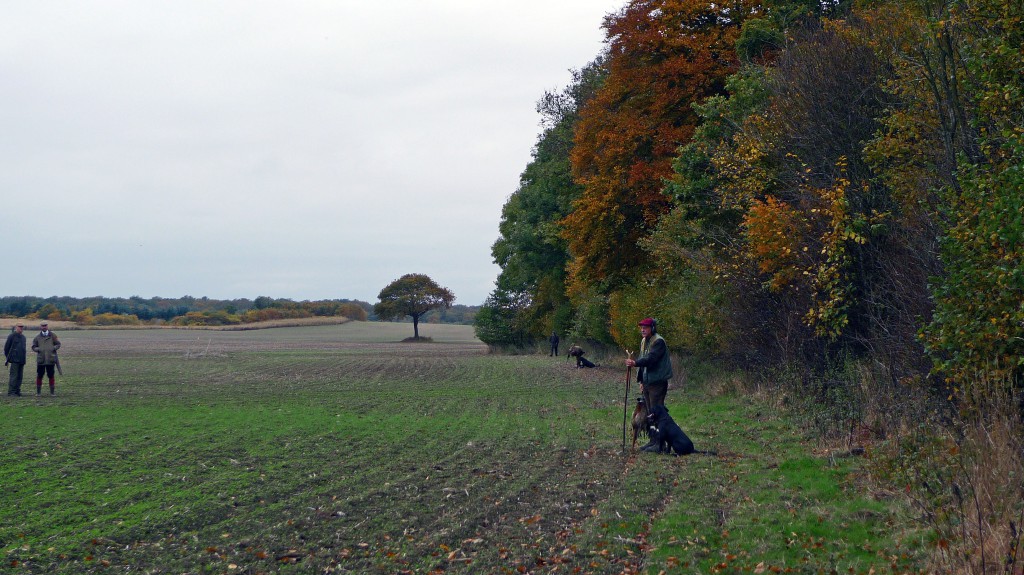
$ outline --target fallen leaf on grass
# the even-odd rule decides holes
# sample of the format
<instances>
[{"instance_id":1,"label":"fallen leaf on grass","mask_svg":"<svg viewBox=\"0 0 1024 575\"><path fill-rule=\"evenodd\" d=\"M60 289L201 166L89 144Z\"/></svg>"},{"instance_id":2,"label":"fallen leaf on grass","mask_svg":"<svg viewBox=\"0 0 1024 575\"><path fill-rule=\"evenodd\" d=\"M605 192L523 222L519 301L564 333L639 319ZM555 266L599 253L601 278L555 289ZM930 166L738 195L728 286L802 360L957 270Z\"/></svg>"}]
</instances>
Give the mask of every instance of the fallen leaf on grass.
<instances>
[{"instance_id":1,"label":"fallen leaf on grass","mask_svg":"<svg viewBox=\"0 0 1024 575\"><path fill-rule=\"evenodd\" d=\"M297 562L303 558L303 554L299 553L295 551L290 551L276 557L275 560L281 562Z\"/></svg>"}]
</instances>

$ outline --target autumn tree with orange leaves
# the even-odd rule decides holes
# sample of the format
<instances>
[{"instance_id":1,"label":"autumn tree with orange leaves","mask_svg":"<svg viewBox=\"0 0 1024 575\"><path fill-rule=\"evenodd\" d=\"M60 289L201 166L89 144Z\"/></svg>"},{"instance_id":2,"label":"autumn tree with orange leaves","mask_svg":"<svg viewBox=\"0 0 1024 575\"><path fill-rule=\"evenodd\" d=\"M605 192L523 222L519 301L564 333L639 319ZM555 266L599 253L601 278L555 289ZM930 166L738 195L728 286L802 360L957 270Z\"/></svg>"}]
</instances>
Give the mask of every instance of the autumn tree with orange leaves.
<instances>
[{"instance_id":1,"label":"autumn tree with orange leaves","mask_svg":"<svg viewBox=\"0 0 1024 575\"><path fill-rule=\"evenodd\" d=\"M568 289L578 306L587 293L608 294L646 268L644 254L637 243L670 208L670 198L662 193L664 179L670 176L678 148L690 139L699 120L691 105L723 91L725 78L739 68L734 46L742 21L759 10L760 3L744 0L717 4L688 0L635 0L605 20L608 75L604 85L581 112L571 157L574 178L585 187L582 196L574 202L573 211L561 223L570 253Z\"/></svg>"}]
</instances>

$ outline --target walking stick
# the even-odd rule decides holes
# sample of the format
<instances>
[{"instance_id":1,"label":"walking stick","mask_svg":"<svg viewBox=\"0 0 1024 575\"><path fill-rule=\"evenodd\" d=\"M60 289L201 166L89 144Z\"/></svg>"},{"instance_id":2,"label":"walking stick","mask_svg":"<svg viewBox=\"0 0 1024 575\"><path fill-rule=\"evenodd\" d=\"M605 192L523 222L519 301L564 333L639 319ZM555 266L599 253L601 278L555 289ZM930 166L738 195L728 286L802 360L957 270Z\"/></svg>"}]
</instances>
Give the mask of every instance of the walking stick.
<instances>
[{"instance_id":1,"label":"walking stick","mask_svg":"<svg viewBox=\"0 0 1024 575\"><path fill-rule=\"evenodd\" d=\"M623 413L622 440L622 450L625 451L626 439L626 427L629 392L631 380L631 366L627 365L627 368L625 384L625 391ZM627 359L632 359L632 352L626 349L627 355Z\"/></svg>"}]
</instances>

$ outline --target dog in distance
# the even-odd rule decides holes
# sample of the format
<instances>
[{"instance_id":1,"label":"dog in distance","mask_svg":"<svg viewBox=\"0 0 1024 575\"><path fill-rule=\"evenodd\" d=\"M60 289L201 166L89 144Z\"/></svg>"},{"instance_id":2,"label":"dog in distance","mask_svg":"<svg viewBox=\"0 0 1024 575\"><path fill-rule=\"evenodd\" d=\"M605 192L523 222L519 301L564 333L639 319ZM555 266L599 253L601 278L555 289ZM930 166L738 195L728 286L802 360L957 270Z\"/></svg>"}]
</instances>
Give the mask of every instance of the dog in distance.
<instances>
[{"instance_id":1,"label":"dog in distance","mask_svg":"<svg viewBox=\"0 0 1024 575\"><path fill-rule=\"evenodd\" d=\"M567 356L576 357L576 368L593 368L597 366L582 356L586 353L582 348L575 344L572 345Z\"/></svg>"}]
</instances>

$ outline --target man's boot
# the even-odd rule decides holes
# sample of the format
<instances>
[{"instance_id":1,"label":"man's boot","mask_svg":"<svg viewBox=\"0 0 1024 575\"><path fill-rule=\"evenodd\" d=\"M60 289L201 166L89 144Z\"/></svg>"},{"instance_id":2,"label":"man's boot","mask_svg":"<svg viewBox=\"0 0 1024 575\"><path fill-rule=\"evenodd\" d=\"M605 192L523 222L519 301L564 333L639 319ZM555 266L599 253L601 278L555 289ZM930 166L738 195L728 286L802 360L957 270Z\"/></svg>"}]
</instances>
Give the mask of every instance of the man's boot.
<instances>
[{"instance_id":1,"label":"man's boot","mask_svg":"<svg viewBox=\"0 0 1024 575\"><path fill-rule=\"evenodd\" d=\"M641 447L640 450L644 452L657 452L660 447L659 443L656 438L652 438L649 443Z\"/></svg>"},{"instance_id":2,"label":"man's boot","mask_svg":"<svg viewBox=\"0 0 1024 575\"><path fill-rule=\"evenodd\" d=\"M36 382L37 395L41 395L42 379L41 377L37 377Z\"/></svg>"},{"instance_id":3,"label":"man's boot","mask_svg":"<svg viewBox=\"0 0 1024 575\"><path fill-rule=\"evenodd\" d=\"M50 393L51 395L55 395L55 382L53 377L49 378L49 385Z\"/></svg>"}]
</instances>

